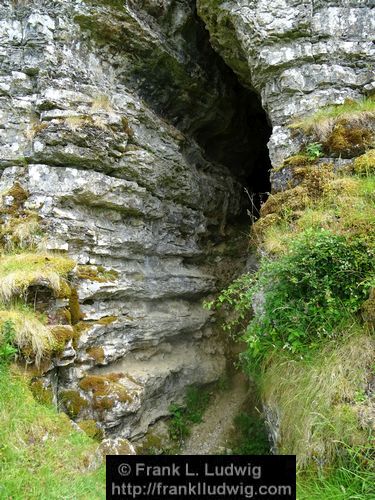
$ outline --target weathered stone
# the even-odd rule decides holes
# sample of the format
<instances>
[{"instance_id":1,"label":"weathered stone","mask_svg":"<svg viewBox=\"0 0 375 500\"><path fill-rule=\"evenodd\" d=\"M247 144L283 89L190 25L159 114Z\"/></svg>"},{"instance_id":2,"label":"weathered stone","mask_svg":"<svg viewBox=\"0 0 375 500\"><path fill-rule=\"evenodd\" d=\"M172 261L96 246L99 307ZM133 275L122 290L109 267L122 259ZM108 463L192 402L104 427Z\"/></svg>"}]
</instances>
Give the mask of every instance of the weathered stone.
<instances>
[{"instance_id":1,"label":"weathered stone","mask_svg":"<svg viewBox=\"0 0 375 500\"><path fill-rule=\"evenodd\" d=\"M233 235L227 229L228 221L240 213L242 188L235 175L226 166L210 160L192 136L197 136L203 145L218 135L219 140L211 144L212 157L221 157L220 138L237 134L254 169L256 153L263 143L253 138L254 158L247 152L246 131L236 132L235 91L222 78L221 60L202 56L198 32L204 32L188 0L179 5L131 2L63 1L42 0L37 2L2 2L0 40L0 193L19 183L29 193L24 208L38 214L41 231L39 245L51 251L67 252L78 263L69 312L76 333L48 368L45 379L51 380L56 400L77 420L96 419L108 436L134 437L144 434L150 424L169 413L170 402L182 399L189 384L206 384L217 379L225 368L224 350L214 326L211 314L202 308L202 298L215 290L225 268L229 278L242 261L238 253L226 255L226 247ZM127 374L113 387L108 385L108 394L99 396L93 391L83 391L79 385L88 376L102 376L113 372ZM243 168L234 147L231 162L239 173ZM67 300L59 300L51 317L61 308L68 308ZM125 402L125 389L132 395Z\"/></svg>"},{"instance_id":2,"label":"weathered stone","mask_svg":"<svg viewBox=\"0 0 375 500\"><path fill-rule=\"evenodd\" d=\"M273 167L279 167L285 158L298 152L301 143L292 135L288 125L292 119L310 113L327 104L341 104L346 99L358 99L374 87L373 67L375 60L375 51L370 34L374 32L375 24L371 0L326 1L266 0L230 0L223 2L208 0L197 0L198 12L209 30L211 43L227 63L239 76L242 82L259 93L273 127L273 132L268 146Z\"/></svg>"}]
</instances>

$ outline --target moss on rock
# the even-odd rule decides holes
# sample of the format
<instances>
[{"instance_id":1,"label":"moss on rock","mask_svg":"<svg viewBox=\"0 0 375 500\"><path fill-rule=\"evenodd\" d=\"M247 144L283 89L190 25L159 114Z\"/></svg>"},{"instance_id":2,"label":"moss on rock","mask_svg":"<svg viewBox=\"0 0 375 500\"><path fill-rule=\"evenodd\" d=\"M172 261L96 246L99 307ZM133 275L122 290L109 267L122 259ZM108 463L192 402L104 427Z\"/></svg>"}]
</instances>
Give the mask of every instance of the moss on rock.
<instances>
[{"instance_id":1,"label":"moss on rock","mask_svg":"<svg viewBox=\"0 0 375 500\"><path fill-rule=\"evenodd\" d=\"M262 217L266 216L270 214L275 214L283 217L297 210L303 210L308 204L310 200L307 187L298 186L294 188L286 191L280 192L270 196L262 206L260 212Z\"/></svg>"},{"instance_id":2,"label":"moss on rock","mask_svg":"<svg viewBox=\"0 0 375 500\"><path fill-rule=\"evenodd\" d=\"M351 158L364 153L368 147L373 143L373 133L371 129L354 122L354 123L348 118L342 118L336 122L330 134L323 144L325 150L330 154L337 156L341 156L345 158Z\"/></svg>"},{"instance_id":3,"label":"moss on rock","mask_svg":"<svg viewBox=\"0 0 375 500\"><path fill-rule=\"evenodd\" d=\"M100 364L101 363L105 360L105 356L104 349L101 347L89 347L91 348L87 348L86 351L89 356L95 360L95 362Z\"/></svg>"},{"instance_id":4,"label":"moss on rock","mask_svg":"<svg viewBox=\"0 0 375 500\"><path fill-rule=\"evenodd\" d=\"M119 275L117 271L111 269L107 270L103 266L85 265L78 265L77 268L77 275L79 278L102 283L113 281L117 279Z\"/></svg>"},{"instance_id":5,"label":"moss on rock","mask_svg":"<svg viewBox=\"0 0 375 500\"><path fill-rule=\"evenodd\" d=\"M74 329L69 325L52 325L50 329L54 339L54 352L62 352L69 341L73 339L74 335Z\"/></svg>"},{"instance_id":6,"label":"moss on rock","mask_svg":"<svg viewBox=\"0 0 375 500\"><path fill-rule=\"evenodd\" d=\"M68 390L62 391L59 395L60 400L61 400L65 407L67 412L71 418L76 418L81 412L81 411L89 406L89 402L81 396L79 392L74 390Z\"/></svg>"},{"instance_id":7,"label":"moss on rock","mask_svg":"<svg viewBox=\"0 0 375 500\"><path fill-rule=\"evenodd\" d=\"M100 411L111 409L117 402L124 403L132 403L133 398L129 391L122 385L118 381L125 376L121 373L111 373L104 375L87 375L80 381L79 386L85 392L91 393L93 400L93 408Z\"/></svg>"},{"instance_id":8,"label":"moss on rock","mask_svg":"<svg viewBox=\"0 0 375 500\"><path fill-rule=\"evenodd\" d=\"M354 173L363 176L375 175L375 149L372 149L360 156L355 159L353 165L353 169Z\"/></svg>"},{"instance_id":9,"label":"moss on rock","mask_svg":"<svg viewBox=\"0 0 375 500\"><path fill-rule=\"evenodd\" d=\"M94 422L96 421L92 419L88 419L86 420L82 420L78 422L77 423L80 428L90 437L96 440L100 441L103 439L104 435L103 430L99 427L97 422Z\"/></svg>"},{"instance_id":10,"label":"moss on rock","mask_svg":"<svg viewBox=\"0 0 375 500\"><path fill-rule=\"evenodd\" d=\"M69 299L69 308L71 317L71 321L72 325L77 325L83 318L84 317L80 309L79 299L77 289L75 288L71 288L71 291Z\"/></svg>"}]
</instances>

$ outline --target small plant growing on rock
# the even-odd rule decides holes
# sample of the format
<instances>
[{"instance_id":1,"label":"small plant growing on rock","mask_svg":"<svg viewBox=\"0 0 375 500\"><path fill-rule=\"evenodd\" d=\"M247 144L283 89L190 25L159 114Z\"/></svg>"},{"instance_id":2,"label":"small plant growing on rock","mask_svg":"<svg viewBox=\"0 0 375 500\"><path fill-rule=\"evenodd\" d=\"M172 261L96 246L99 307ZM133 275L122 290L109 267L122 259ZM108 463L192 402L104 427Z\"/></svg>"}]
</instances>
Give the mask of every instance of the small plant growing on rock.
<instances>
[{"instance_id":1,"label":"small plant growing on rock","mask_svg":"<svg viewBox=\"0 0 375 500\"><path fill-rule=\"evenodd\" d=\"M323 145L317 142L309 143L306 147L306 153L308 158L312 160L315 160L323 156L322 146Z\"/></svg>"},{"instance_id":2,"label":"small plant growing on rock","mask_svg":"<svg viewBox=\"0 0 375 500\"><path fill-rule=\"evenodd\" d=\"M171 418L169 422L169 434L171 439L177 442L181 445L186 438L190 435L190 426L193 424L200 423L201 421L210 399L210 392L199 390L198 388L190 387L187 392L184 405L179 405L174 403L170 405Z\"/></svg>"}]
</instances>

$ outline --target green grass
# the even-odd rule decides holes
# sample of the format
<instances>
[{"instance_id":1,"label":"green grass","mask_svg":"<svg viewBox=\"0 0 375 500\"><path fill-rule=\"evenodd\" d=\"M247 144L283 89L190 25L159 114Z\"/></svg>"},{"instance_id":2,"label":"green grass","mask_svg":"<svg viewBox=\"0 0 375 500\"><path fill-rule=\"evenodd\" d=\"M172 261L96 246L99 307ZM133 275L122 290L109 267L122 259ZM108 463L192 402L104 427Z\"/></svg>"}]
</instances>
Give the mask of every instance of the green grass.
<instances>
[{"instance_id":1,"label":"green grass","mask_svg":"<svg viewBox=\"0 0 375 500\"><path fill-rule=\"evenodd\" d=\"M266 362L264 371L260 379L260 390L267 405L278 408L281 414L279 452L297 454L299 467L304 469L312 466L317 460L323 468L332 465L343 446L366 446L368 439L368 433L362 429L359 414L365 410L368 398L358 398L358 394L366 388L367 380L371 377L373 369L372 363L375 357L375 340L371 335L364 333L360 325L353 324L351 330L339 341L332 341L308 359L302 360L294 359L284 353L275 353Z\"/></svg>"},{"instance_id":2,"label":"green grass","mask_svg":"<svg viewBox=\"0 0 375 500\"><path fill-rule=\"evenodd\" d=\"M344 462L332 470L324 474L316 474L316 472L300 473L297 477L297 500L319 500L323 499L336 500L373 500L375 495L375 473L371 463L371 449L368 451L370 455L370 460L366 467L363 466L363 454L358 452L358 450L348 448Z\"/></svg>"},{"instance_id":3,"label":"green grass","mask_svg":"<svg viewBox=\"0 0 375 500\"><path fill-rule=\"evenodd\" d=\"M105 470L103 465L99 466L95 465L95 458L97 451L97 444L83 433L74 430L67 416L50 407L39 404L34 399L29 388L27 378L13 367L0 366L0 498L17 500L74 499L105 499ZM88 471L91 463L92 469Z\"/></svg>"}]
</instances>

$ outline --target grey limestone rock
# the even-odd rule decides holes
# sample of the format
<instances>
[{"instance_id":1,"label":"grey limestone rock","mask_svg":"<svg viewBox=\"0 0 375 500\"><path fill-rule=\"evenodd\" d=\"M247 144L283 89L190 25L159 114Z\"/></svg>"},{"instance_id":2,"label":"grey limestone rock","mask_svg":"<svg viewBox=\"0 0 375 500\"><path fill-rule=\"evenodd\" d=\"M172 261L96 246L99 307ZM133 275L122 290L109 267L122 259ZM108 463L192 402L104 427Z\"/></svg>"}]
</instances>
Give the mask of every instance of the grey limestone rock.
<instances>
[{"instance_id":1,"label":"grey limestone rock","mask_svg":"<svg viewBox=\"0 0 375 500\"><path fill-rule=\"evenodd\" d=\"M273 132L268 145L273 166L278 167L286 157L296 153L301 145L292 135L288 125L294 119L310 113L327 104L340 104L346 99L357 99L370 92L374 87L374 72L375 50L372 38L375 28L375 10L372 0L323 1L269 0L197 0L198 12L204 21L209 32L211 43L227 63L239 76L242 82L259 93L273 127Z\"/></svg>"},{"instance_id":2,"label":"grey limestone rock","mask_svg":"<svg viewBox=\"0 0 375 500\"><path fill-rule=\"evenodd\" d=\"M54 1L42 0L33 2L1 2L0 12L0 193L19 183L28 194L24 209L38 214L42 231L39 246L52 252L65 252L77 262L74 284L79 297L82 319L79 339L76 344L69 343L45 376L51 380L59 406L63 408L67 395L75 391L84 403L74 416L77 420L95 418L109 436L126 438L145 433L150 423L168 414L170 403L183 397L189 384L208 384L219 377L225 366L224 351L211 314L202 307L202 298L216 290L221 264L234 269L242 260L213 253L216 244L223 243L227 217L237 217L240 209L241 186L227 167L208 161L190 132L217 112L219 127L232 118L224 113L231 94L221 82L217 68L205 68L193 59L197 48L189 52L179 28L191 22L189 2L167 22L160 19L158 3L144 2L144 9L136 2ZM79 384L89 376L96 376L108 395L99 399L92 387L83 391ZM174 126L172 116L177 110L183 119L179 130ZM118 381L110 382L104 377L120 373ZM171 22L176 36L166 37ZM104 277L95 280L95 271L99 267Z\"/></svg>"}]
</instances>

